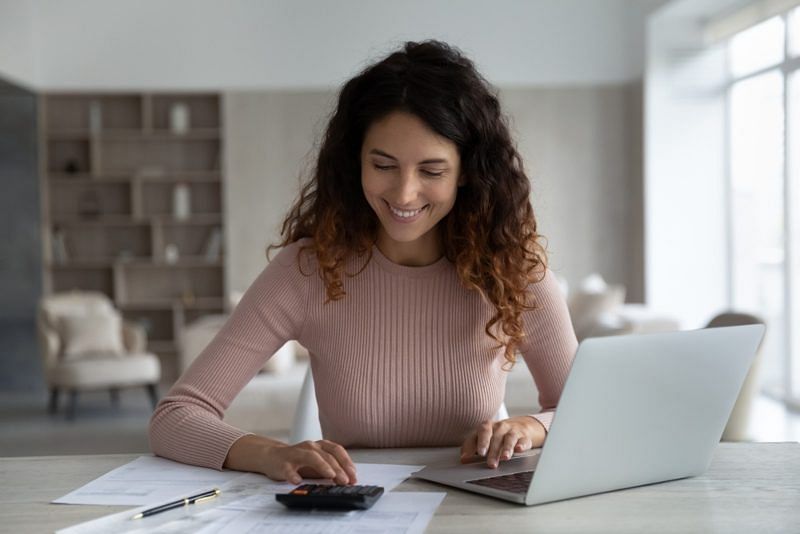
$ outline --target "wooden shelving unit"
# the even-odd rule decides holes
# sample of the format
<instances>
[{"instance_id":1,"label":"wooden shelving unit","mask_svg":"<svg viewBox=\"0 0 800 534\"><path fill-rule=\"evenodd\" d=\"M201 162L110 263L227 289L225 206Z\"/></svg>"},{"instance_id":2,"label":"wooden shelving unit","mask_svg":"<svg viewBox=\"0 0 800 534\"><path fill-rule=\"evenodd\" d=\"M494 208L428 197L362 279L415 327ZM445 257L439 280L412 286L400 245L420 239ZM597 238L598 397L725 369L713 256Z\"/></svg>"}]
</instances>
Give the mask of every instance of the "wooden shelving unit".
<instances>
[{"instance_id":1,"label":"wooden shelving unit","mask_svg":"<svg viewBox=\"0 0 800 534\"><path fill-rule=\"evenodd\" d=\"M184 324L202 315L222 312L225 302L223 228L222 120L219 94L204 93L53 93L40 96L40 154L44 257L44 286L47 293L80 289L100 290L109 296L127 319L141 323L148 330L149 350L161 355L165 379L176 379L179 334ZM175 216L174 197L177 186L189 189L190 215ZM189 128L176 126L174 117L176 104L188 112Z\"/></svg>"}]
</instances>

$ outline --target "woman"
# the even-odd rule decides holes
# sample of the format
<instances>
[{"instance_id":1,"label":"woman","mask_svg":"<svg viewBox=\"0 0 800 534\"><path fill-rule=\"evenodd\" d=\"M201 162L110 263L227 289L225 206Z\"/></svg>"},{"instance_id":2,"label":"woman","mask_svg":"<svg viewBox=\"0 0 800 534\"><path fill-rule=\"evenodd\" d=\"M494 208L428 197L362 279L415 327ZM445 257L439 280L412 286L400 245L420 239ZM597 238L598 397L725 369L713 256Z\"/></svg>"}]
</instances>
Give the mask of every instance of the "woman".
<instances>
[{"instance_id":1,"label":"woman","mask_svg":"<svg viewBox=\"0 0 800 534\"><path fill-rule=\"evenodd\" d=\"M342 485L356 482L356 471L344 447L461 446L462 462L483 456L491 468L517 452L542 445L577 346L563 297L547 267L529 198L529 182L495 95L469 59L442 42L406 43L403 49L370 66L343 86L323 140L314 174L283 223L281 249L248 290L224 327L156 408L150 427L151 447L156 454L191 464L263 473L274 479L298 483L302 476L332 478ZM238 430L221 421L225 409L271 354L291 338L309 349L324 440L291 445ZM506 374L519 350L538 384L542 413L491 421L503 401Z\"/></svg>"}]
</instances>

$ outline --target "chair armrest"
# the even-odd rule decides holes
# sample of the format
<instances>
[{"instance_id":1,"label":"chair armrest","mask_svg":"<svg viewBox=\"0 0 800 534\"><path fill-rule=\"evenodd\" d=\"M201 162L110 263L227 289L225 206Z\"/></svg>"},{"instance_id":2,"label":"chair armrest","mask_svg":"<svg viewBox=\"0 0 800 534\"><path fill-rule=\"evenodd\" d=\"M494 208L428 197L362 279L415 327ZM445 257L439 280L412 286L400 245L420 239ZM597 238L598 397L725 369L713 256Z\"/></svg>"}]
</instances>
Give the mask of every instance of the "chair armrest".
<instances>
[{"instance_id":1,"label":"chair armrest","mask_svg":"<svg viewBox=\"0 0 800 534\"><path fill-rule=\"evenodd\" d=\"M138 353L146 351L147 341L147 336L146 332L142 326L128 321L124 321L122 328L123 344L127 351L133 353Z\"/></svg>"},{"instance_id":2,"label":"chair armrest","mask_svg":"<svg viewBox=\"0 0 800 534\"><path fill-rule=\"evenodd\" d=\"M39 331L40 349L45 370L49 369L56 365L61 347L61 341L56 331L44 328L40 326Z\"/></svg>"}]
</instances>

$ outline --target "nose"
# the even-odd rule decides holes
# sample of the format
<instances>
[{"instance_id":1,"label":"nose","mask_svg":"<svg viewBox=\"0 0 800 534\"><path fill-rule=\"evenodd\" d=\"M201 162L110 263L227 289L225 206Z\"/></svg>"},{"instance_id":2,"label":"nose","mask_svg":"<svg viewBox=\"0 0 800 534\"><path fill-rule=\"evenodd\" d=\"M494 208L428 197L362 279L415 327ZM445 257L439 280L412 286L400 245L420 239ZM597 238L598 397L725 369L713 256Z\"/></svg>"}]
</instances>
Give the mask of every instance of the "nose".
<instances>
[{"instance_id":1,"label":"nose","mask_svg":"<svg viewBox=\"0 0 800 534\"><path fill-rule=\"evenodd\" d=\"M398 183L394 193L394 202L398 208L409 207L413 207L419 192L419 179L415 174L414 169L401 171Z\"/></svg>"}]
</instances>

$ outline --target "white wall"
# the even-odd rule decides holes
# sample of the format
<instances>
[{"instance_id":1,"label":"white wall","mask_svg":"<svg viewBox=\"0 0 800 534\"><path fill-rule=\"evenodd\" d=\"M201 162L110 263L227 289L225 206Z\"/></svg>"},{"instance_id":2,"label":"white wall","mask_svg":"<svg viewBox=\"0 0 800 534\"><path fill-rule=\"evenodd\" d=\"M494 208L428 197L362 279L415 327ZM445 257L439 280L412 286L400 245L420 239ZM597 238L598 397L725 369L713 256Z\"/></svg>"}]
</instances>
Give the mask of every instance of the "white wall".
<instances>
[{"instance_id":1,"label":"white wall","mask_svg":"<svg viewBox=\"0 0 800 534\"><path fill-rule=\"evenodd\" d=\"M8 81L27 87L33 87L39 84L39 74L37 70L37 55L34 40L34 11L32 3L27 0L3 0L0 4L0 77L5 77Z\"/></svg>"},{"instance_id":2,"label":"white wall","mask_svg":"<svg viewBox=\"0 0 800 534\"><path fill-rule=\"evenodd\" d=\"M247 288L266 264L266 246L277 242L281 223L299 192L300 177L308 175L316 157L315 145L326 125L324 120L335 103L335 93L331 91L300 92L229 92L224 95L225 184L226 288L241 291Z\"/></svg>"},{"instance_id":3,"label":"white wall","mask_svg":"<svg viewBox=\"0 0 800 534\"><path fill-rule=\"evenodd\" d=\"M296 0L291 2L280 0L145 0L129 1L85 0L69 2L29 0L35 7L34 32L41 75L22 70L24 75L43 89L183 89L329 88L338 86L367 62L408 39L441 38L465 49L489 79L501 86L606 83L626 82L641 76L643 68L643 26L646 13L664 0L462 0L457 2L422 0ZM0 4L0 20L15 21L24 2L13 1ZM20 70L18 63L29 63L28 55L0 63L0 69ZM5 22L6 29L17 31L15 22Z\"/></svg>"}]
</instances>

